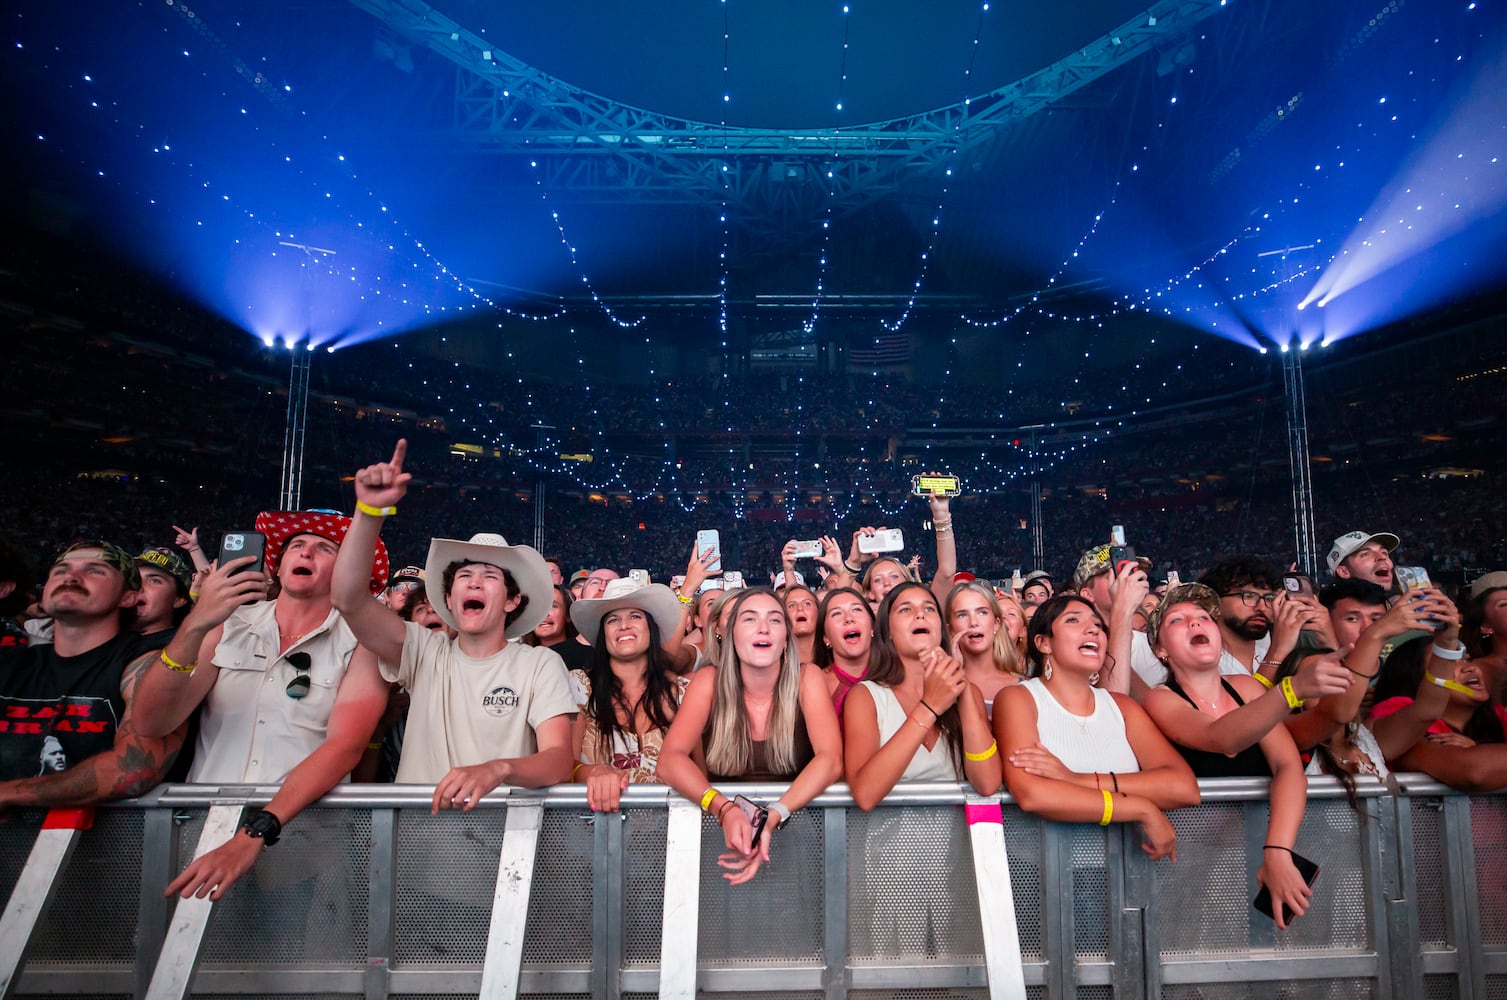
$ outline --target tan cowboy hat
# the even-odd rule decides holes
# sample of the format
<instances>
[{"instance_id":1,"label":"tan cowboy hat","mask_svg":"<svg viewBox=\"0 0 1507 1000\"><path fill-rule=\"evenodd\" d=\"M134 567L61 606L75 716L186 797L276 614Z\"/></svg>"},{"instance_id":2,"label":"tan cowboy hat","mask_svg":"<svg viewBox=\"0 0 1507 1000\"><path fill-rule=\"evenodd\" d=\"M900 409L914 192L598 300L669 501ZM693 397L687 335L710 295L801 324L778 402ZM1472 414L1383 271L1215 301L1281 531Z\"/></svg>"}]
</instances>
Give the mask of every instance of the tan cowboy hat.
<instances>
[{"instance_id":1,"label":"tan cowboy hat","mask_svg":"<svg viewBox=\"0 0 1507 1000\"><path fill-rule=\"evenodd\" d=\"M518 638L533 630L548 615L552 603L553 585L547 565L539 552L527 545L509 545L503 536L493 533L476 533L468 541L440 538L432 539L424 570L426 593L435 612L449 627L458 628L457 623L445 600L444 571L453 562L486 564L502 568L511 574L520 592L528 601L523 613L506 628L506 636L510 639Z\"/></svg>"}]
</instances>

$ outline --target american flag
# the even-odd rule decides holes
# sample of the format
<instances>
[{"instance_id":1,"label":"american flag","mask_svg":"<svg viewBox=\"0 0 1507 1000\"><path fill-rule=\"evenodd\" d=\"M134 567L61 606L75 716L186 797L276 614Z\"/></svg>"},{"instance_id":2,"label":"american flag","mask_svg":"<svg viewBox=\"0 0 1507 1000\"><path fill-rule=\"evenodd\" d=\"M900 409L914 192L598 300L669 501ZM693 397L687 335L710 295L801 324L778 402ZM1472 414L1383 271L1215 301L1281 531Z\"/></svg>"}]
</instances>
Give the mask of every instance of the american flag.
<instances>
[{"instance_id":1,"label":"american flag","mask_svg":"<svg viewBox=\"0 0 1507 1000\"><path fill-rule=\"evenodd\" d=\"M911 361L912 347L909 335L905 333L887 333L873 337L869 342L853 345L849 352L849 360L853 365L864 366L879 366L901 364Z\"/></svg>"}]
</instances>

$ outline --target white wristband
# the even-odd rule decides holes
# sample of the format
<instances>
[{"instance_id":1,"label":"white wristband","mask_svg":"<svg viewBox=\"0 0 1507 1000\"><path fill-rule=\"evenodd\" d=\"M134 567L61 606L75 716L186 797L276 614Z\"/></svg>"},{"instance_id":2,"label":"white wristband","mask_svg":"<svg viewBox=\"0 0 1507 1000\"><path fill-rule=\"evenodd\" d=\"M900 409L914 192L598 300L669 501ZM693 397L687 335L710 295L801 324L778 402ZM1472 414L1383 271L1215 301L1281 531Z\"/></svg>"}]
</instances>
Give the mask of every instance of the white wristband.
<instances>
[{"instance_id":1,"label":"white wristband","mask_svg":"<svg viewBox=\"0 0 1507 1000\"><path fill-rule=\"evenodd\" d=\"M768 806L768 811L779 816L781 826L785 825L788 821L791 815L791 811L779 801L775 801Z\"/></svg>"},{"instance_id":2,"label":"white wristband","mask_svg":"<svg viewBox=\"0 0 1507 1000\"><path fill-rule=\"evenodd\" d=\"M1464 658L1465 652L1463 646L1455 649L1447 649L1443 648L1436 643L1432 645L1432 652L1434 656L1442 660L1457 661Z\"/></svg>"}]
</instances>

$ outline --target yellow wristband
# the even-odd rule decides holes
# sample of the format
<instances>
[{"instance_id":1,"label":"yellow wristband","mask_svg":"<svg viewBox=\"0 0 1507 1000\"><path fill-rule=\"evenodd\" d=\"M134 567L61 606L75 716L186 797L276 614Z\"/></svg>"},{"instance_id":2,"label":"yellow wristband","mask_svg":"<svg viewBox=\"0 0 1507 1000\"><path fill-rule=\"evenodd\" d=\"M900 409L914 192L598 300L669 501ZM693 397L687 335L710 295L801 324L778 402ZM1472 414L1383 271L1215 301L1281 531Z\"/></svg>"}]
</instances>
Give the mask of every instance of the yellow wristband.
<instances>
[{"instance_id":1,"label":"yellow wristband","mask_svg":"<svg viewBox=\"0 0 1507 1000\"><path fill-rule=\"evenodd\" d=\"M1255 679L1267 689L1271 689L1275 686L1273 681L1262 674L1258 672L1253 674Z\"/></svg>"},{"instance_id":2,"label":"yellow wristband","mask_svg":"<svg viewBox=\"0 0 1507 1000\"><path fill-rule=\"evenodd\" d=\"M1104 810L1098 825L1107 827L1111 823L1113 815L1113 795L1109 790L1102 791L1104 803Z\"/></svg>"},{"instance_id":3,"label":"yellow wristband","mask_svg":"<svg viewBox=\"0 0 1507 1000\"><path fill-rule=\"evenodd\" d=\"M981 753L974 753L965 751L965 756L967 760L979 762L986 760L994 756L998 750L997 741L994 741L986 751Z\"/></svg>"},{"instance_id":4,"label":"yellow wristband","mask_svg":"<svg viewBox=\"0 0 1507 1000\"><path fill-rule=\"evenodd\" d=\"M192 661L186 664L180 663L174 660L164 650L159 653L160 659L169 670L179 673L192 673L197 665Z\"/></svg>"},{"instance_id":5,"label":"yellow wristband","mask_svg":"<svg viewBox=\"0 0 1507 1000\"><path fill-rule=\"evenodd\" d=\"M1295 694L1291 677L1287 677L1282 680L1280 688L1288 704L1291 709L1300 709L1305 701Z\"/></svg>"},{"instance_id":6,"label":"yellow wristband","mask_svg":"<svg viewBox=\"0 0 1507 1000\"><path fill-rule=\"evenodd\" d=\"M1434 685L1469 696L1473 699L1477 698L1476 693L1469 687L1456 681L1439 678L1430 672L1425 672L1425 678Z\"/></svg>"},{"instance_id":7,"label":"yellow wristband","mask_svg":"<svg viewBox=\"0 0 1507 1000\"><path fill-rule=\"evenodd\" d=\"M676 590L674 593L678 601L683 605L690 605L694 603L694 598L688 597Z\"/></svg>"},{"instance_id":8,"label":"yellow wristband","mask_svg":"<svg viewBox=\"0 0 1507 1000\"><path fill-rule=\"evenodd\" d=\"M700 808L704 811L708 810L712 802L719 793L715 788L709 787L704 793L700 801Z\"/></svg>"},{"instance_id":9,"label":"yellow wristband","mask_svg":"<svg viewBox=\"0 0 1507 1000\"><path fill-rule=\"evenodd\" d=\"M358 511L373 517L385 517L395 515L398 509L394 506L378 508L358 500L355 506Z\"/></svg>"}]
</instances>

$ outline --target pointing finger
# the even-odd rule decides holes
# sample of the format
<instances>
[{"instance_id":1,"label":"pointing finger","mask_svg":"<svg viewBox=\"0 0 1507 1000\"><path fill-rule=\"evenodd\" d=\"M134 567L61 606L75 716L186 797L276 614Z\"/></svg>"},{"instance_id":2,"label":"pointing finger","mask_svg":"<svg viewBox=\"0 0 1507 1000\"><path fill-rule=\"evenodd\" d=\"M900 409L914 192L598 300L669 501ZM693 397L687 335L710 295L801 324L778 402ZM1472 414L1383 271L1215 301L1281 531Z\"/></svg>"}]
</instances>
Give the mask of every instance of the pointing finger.
<instances>
[{"instance_id":1,"label":"pointing finger","mask_svg":"<svg viewBox=\"0 0 1507 1000\"><path fill-rule=\"evenodd\" d=\"M391 462L395 472L401 472L404 460L406 456L407 444L406 438L400 438L395 447Z\"/></svg>"}]
</instances>

